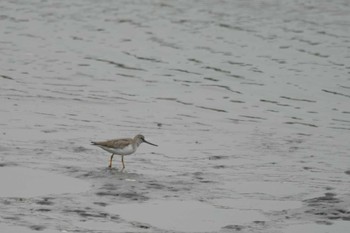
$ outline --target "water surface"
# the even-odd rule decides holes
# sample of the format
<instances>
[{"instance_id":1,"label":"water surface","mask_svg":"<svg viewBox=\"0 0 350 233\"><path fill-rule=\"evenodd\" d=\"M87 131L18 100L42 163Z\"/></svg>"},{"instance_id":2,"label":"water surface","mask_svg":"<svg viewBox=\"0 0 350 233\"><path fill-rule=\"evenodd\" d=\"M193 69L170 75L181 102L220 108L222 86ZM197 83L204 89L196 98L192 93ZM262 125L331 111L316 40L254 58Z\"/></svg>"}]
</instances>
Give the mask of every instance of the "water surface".
<instances>
[{"instance_id":1,"label":"water surface","mask_svg":"<svg viewBox=\"0 0 350 233\"><path fill-rule=\"evenodd\" d=\"M17 177L18 181L30 184L33 180L31 174L37 174L45 181L32 190L34 195L26 195L27 190L18 188L16 193L7 188L0 192L10 192L0 198L0 228L5 231L24 229L28 231L63 232L174 232L182 231L229 232L347 232L350 226L349 174L350 90L349 74L350 6L347 0L269 1L131 1L52 0L48 1L1 2L0 77L0 165L5 177ZM134 136L140 133L160 147L141 145L136 154L125 157L126 170L121 171L120 157L115 157L112 170L107 168L110 154L89 145L90 141ZM191 224L183 219L179 222L157 221L158 216L193 213L188 219L195 219L196 224ZM218 219L210 213L223 214L226 210L231 219ZM209 217L213 224L205 230L201 226ZM51 181L56 191L49 192L45 182ZM78 188L81 183L88 184L88 190ZM196 208L204 208L203 215L197 215ZM77 186L67 186L71 180L77 181ZM135 218L132 211L143 210ZM247 221L238 221L236 214ZM117 206L129 211L118 211ZM150 215L142 215L147 209Z\"/></svg>"}]
</instances>

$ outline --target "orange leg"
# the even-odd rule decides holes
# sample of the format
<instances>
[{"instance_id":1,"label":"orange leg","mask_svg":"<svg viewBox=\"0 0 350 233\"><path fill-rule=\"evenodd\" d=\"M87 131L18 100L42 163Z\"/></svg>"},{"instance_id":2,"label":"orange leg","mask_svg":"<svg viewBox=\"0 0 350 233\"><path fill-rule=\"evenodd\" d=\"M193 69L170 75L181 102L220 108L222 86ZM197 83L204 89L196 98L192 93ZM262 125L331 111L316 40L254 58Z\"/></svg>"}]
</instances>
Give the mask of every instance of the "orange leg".
<instances>
[{"instance_id":1,"label":"orange leg","mask_svg":"<svg viewBox=\"0 0 350 233\"><path fill-rule=\"evenodd\" d=\"M125 169L124 158L123 154L121 157L122 157L121 162L122 160L123 169Z\"/></svg>"},{"instance_id":2,"label":"orange leg","mask_svg":"<svg viewBox=\"0 0 350 233\"><path fill-rule=\"evenodd\" d=\"M112 154L110 158L109 164L109 168L113 167L112 166L112 161L114 154Z\"/></svg>"}]
</instances>

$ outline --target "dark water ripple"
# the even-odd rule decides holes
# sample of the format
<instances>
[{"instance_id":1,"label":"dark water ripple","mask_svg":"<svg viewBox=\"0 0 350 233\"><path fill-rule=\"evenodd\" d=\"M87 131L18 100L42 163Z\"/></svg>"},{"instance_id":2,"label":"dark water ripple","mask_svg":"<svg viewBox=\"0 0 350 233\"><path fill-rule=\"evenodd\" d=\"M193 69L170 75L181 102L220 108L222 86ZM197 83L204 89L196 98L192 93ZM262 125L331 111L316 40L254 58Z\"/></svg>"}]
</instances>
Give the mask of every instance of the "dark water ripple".
<instances>
[{"instance_id":1,"label":"dark water ripple","mask_svg":"<svg viewBox=\"0 0 350 233\"><path fill-rule=\"evenodd\" d=\"M89 60L93 60L97 61L102 62L116 66L118 68L132 70L145 71L144 69L140 68L132 67L124 64L109 60L98 58L87 57L85 58Z\"/></svg>"},{"instance_id":2,"label":"dark water ripple","mask_svg":"<svg viewBox=\"0 0 350 233\"><path fill-rule=\"evenodd\" d=\"M324 91L324 92L332 94L346 97L350 98L350 95L345 94L334 91L330 91L330 90L323 89L322 91Z\"/></svg>"}]
</instances>

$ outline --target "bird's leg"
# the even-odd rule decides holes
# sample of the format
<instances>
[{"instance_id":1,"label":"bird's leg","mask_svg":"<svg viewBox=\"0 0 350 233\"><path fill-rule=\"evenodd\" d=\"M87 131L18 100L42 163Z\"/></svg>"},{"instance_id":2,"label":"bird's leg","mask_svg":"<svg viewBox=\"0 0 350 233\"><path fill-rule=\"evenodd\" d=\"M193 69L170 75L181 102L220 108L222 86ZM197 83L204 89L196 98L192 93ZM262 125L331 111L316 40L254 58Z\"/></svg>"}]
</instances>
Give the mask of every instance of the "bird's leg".
<instances>
[{"instance_id":1,"label":"bird's leg","mask_svg":"<svg viewBox=\"0 0 350 233\"><path fill-rule=\"evenodd\" d=\"M125 169L124 158L124 156L122 154L121 159L123 167L123 169Z\"/></svg>"},{"instance_id":2,"label":"bird's leg","mask_svg":"<svg viewBox=\"0 0 350 233\"><path fill-rule=\"evenodd\" d=\"M112 154L110 158L109 164L109 168L113 167L112 166L112 161L114 154Z\"/></svg>"}]
</instances>

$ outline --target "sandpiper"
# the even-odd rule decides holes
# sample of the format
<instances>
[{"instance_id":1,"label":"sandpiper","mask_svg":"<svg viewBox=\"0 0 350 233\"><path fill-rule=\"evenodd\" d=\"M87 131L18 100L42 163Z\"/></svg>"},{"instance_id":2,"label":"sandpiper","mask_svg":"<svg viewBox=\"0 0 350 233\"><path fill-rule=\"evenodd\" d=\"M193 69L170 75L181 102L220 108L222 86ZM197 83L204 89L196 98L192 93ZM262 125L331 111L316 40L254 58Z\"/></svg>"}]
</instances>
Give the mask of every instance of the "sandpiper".
<instances>
[{"instance_id":1,"label":"sandpiper","mask_svg":"<svg viewBox=\"0 0 350 233\"><path fill-rule=\"evenodd\" d=\"M124 159L124 155L129 155L134 153L142 142L144 142L151 145L156 146L158 146L145 140L144 136L142 135L137 135L133 138L126 138L109 140L105 141L95 142L91 142L93 146L94 145L97 146L111 153L113 153L112 154L109 161L109 168L113 167L112 166L112 161L114 154L121 155L121 161L123 166L123 170L125 168Z\"/></svg>"}]
</instances>

